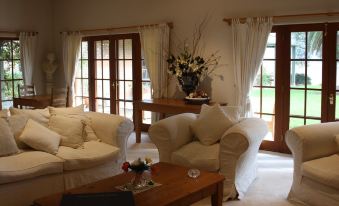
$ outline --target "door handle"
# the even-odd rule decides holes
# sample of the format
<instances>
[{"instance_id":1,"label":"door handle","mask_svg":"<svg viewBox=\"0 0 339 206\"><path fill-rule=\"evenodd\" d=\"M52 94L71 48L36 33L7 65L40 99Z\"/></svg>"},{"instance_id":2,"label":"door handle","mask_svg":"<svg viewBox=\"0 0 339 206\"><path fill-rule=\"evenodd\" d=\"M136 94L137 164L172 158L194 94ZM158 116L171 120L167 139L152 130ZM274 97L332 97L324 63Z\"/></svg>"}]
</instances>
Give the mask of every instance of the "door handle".
<instances>
[{"instance_id":1,"label":"door handle","mask_svg":"<svg viewBox=\"0 0 339 206\"><path fill-rule=\"evenodd\" d=\"M329 97L329 101L330 105L333 105L334 103L334 96L332 92Z\"/></svg>"}]
</instances>

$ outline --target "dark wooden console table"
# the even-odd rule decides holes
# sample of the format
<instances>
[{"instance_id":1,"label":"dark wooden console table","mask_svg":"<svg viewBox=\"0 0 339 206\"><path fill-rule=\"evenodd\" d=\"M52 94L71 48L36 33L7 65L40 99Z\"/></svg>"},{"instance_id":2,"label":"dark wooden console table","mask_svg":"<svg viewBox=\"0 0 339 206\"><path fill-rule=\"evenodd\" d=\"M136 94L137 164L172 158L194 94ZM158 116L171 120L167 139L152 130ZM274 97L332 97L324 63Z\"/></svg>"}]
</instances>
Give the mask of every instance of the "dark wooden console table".
<instances>
[{"instance_id":1,"label":"dark wooden console table","mask_svg":"<svg viewBox=\"0 0 339 206\"><path fill-rule=\"evenodd\" d=\"M21 97L13 98L13 107L17 108L21 108L25 106L34 107L32 108L40 109L45 108L48 106L50 106L51 99L51 95L37 95L33 96L25 96Z\"/></svg>"},{"instance_id":2,"label":"dark wooden console table","mask_svg":"<svg viewBox=\"0 0 339 206\"><path fill-rule=\"evenodd\" d=\"M166 114L170 114L191 113L196 113L196 114L200 113L201 105L186 104L183 99L177 99L163 98L165 99L161 99L143 100L135 101L136 114L135 115L135 125L136 143L140 143L141 142L141 138L142 116L142 111L149 111L161 113L163 117L165 113ZM222 105L227 105L227 103L222 103Z\"/></svg>"}]
</instances>

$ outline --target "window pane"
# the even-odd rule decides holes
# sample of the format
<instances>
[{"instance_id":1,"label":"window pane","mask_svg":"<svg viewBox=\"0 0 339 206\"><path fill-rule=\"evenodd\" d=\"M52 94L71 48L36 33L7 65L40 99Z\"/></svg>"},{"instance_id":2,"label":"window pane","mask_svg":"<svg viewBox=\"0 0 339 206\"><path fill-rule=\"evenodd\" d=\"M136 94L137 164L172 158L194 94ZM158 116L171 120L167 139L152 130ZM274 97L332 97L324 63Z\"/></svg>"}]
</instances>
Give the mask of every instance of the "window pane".
<instances>
[{"instance_id":1,"label":"window pane","mask_svg":"<svg viewBox=\"0 0 339 206\"><path fill-rule=\"evenodd\" d=\"M82 77L84 78L88 78L88 60L84 60L80 61L82 62Z\"/></svg>"},{"instance_id":2,"label":"window pane","mask_svg":"<svg viewBox=\"0 0 339 206\"><path fill-rule=\"evenodd\" d=\"M96 53L96 57L94 58L98 59L102 59L102 52L101 41L96 41L95 46Z\"/></svg>"},{"instance_id":3,"label":"window pane","mask_svg":"<svg viewBox=\"0 0 339 206\"><path fill-rule=\"evenodd\" d=\"M104 113L110 114L110 100L104 100Z\"/></svg>"},{"instance_id":4,"label":"window pane","mask_svg":"<svg viewBox=\"0 0 339 206\"><path fill-rule=\"evenodd\" d=\"M8 60L11 59L12 55L11 57L11 41L9 40L0 40L0 59L4 60Z\"/></svg>"},{"instance_id":5,"label":"window pane","mask_svg":"<svg viewBox=\"0 0 339 206\"><path fill-rule=\"evenodd\" d=\"M299 90L291 89L290 92L290 115L299 115L304 116L304 112L305 110L304 106L305 98L305 91L303 90Z\"/></svg>"},{"instance_id":6,"label":"window pane","mask_svg":"<svg viewBox=\"0 0 339 206\"><path fill-rule=\"evenodd\" d=\"M147 100L151 99L151 86L150 82L142 82L142 98L143 100Z\"/></svg>"},{"instance_id":7,"label":"window pane","mask_svg":"<svg viewBox=\"0 0 339 206\"><path fill-rule=\"evenodd\" d=\"M315 124L321 123L321 120L307 119L306 120L306 125Z\"/></svg>"},{"instance_id":8,"label":"window pane","mask_svg":"<svg viewBox=\"0 0 339 206\"><path fill-rule=\"evenodd\" d=\"M291 35L291 59L305 59L305 55L306 39L306 33L304 32L292 32Z\"/></svg>"},{"instance_id":9,"label":"window pane","mask_svg":"<svg viewBox=\"0 0 339 206\"><path fill-rule=\"evenodd\" d=\"M119 60L118 71L119 74L118 75L119 80L123 80L124 78L124 61L123 60Z\"/></svg>"},{"instance_id":10,"label":"window pane","mask_svg":"<svg viewBox=\"0 0 339 206\"><path fill-rule=\"evenodd\" d=\"M264 59L275 59L275 51L276 47L275 49L276 43L276 33L270 33L270 35L269 35L267 44L264 56Z\"/></svg>"},{"instance_id":11,"label":"window pane","mask_svg":"<svg viewBox=\"0 0 339 206\"><path fill-rule=\"evenodd\" d=\"M252 86L261 86L261 75L262 73L260 68L257 74L256 78L254 82L254 85ZM261 67L262 69L262 64Z\"/></svg>"},{"instance_id":12,"label":"window pane","mask_svg":"<svg viewBox=\"0 0 339 206\"><path fill-rule=\"evenodd\" d=\"M132 81L126 81L125 84L125 92L126 90L125 99L128 100L133 100L133 86Z\"/></svg>"},{"instance_id":13,"label":"window pane","mask_svg":"<svg viewBox=\"0 0 339 206\"><path fill-rule=\"evenodd\" d=\"M125 93L124 89L125 85L124 86L124 81L119 81L119 92L118 99L125 99Z\"/></svg>"},{"instance_id":14,"label":"window pane","mask_svg":"<svg viewBox=\"0 0 339 206\"><path fill-rule=\"evenodd\" d=\"M13 59L21 59L20 52L20 44L18 40L14 40L13 43Z\"/></svg>"},{"instance_id":15,"label":"window pane","mask_svg":"<svg viewBox=\"0 0 339 206\"><path fill-rule=\"evenodd\" d=\"M88 42L87 41L83 41L82 44L81 53L82 51L81 58L84 59L88 59Z\"/></svg>"},{"instance_id":16,"label":"window pane","mask_svg":"<svg viewBox=\"0 0 339 206\"><path fill-rule=\"evenodd\" d=\"M8 80L12 79L12 63L9 61L2 61L3 71L1 71L2 75L0 76L4 77L2 79Z\"/></svg>"},{"instance_id":17,"label":"window pane","mask_svg":"<svg viewBox=\"0 0 339 206\"><path fill-rule=\"evenodd\" d=\"M102 114L103 110L103 103L102 99L98 99L94 100L96 101L96 112L101 112Z\"/></svg>"},{"instance_id":18,"label":"window pane","mask_svg":"<svg viewBox=\"0 0 339 206\"><path fill-rule=\"evenodd\" d=\"M321 89L322 87L322 61L309 61L307 65L307 87L310 88L314 88Z\"/></svg>"},{"instance_id":19,"label":"window pane","mask_svg":"<svg viewBox=\"0 0 339 206\"><path fill-rule=\"evenodd\" d=\"M108 60L104 60L103 63L103 79L110 79L110 71L109 62Z\"/></svg>"},{"instance_id":20,"label":"window pane","mask_svg":"<svg viewBox=\"0 0 339 206\"><path fill-rule=\"evenodd\" d=\"M274 113L275 101L275 89L273 88L263 88L262 91L262 107L263 113L269 113L273 114Z\"/></svg>"},{"instance_id":21,"label":"window pane","mask_svg":"<svg viewBox=\"0 0 339 206\"><path fill-rule=\"evenodd\" d=\"M321 116L321 91L316 91L308 90L307 93L307 97L306 114L307 116L318 117L320 118Z\"/></svg>"},{"instance_id":22,"label":"window pane","mask_svg":"<svg viewBox=\"0 0 339 206\"><path fill-rule=\"evenodd\" d=\"M102 97L103 96L102 91L102 80L96 80L96 97Z\"/></svg>"},{"instance_id":23,"label":"window pane","mask_svg":"<svg viewBox=\"0 0 339 206\"><path fill-rule=\"evenodd\" d=\"M336 97L335 106L335 119L339 119L339 92L336 92L336 96L335 99Z\"/></svg>"},{"instance_id":24,"label":"window pane","mask_svg":"<svg viewBox=\"0 0 339 206\"><path fill-rule=\"evenodd\" d=\"M260 113L260 88L254 87L253 89L252 87L251 96L251 104L253 111L253 112L258 113Z\"/></svg>"},{"instance_id":25,"label":"window pane","mask_svg":"<svg viewBox=\"0 0 339 206\"><path fill-rule=\"evenodd\" d=\"M2 104L2 109L8 109L13 106L13 102L11 101L3 101Z\"/></svg>"},{"instance_id":26,"label":"window pane","mask_svg":"<svg viewBox=\"0 0 339 206\"><path fill-rule=\"evenodd\" d=\"M130 39L125 39L124 44L125 42L125 59L132 59L132 40Z\"/></svg>"},{"instance_id":27,"label":"window pane","mask_svg":"<svg viewBox=\"0 0 339 206\"><path fill-rule=\"evenodd\" d=\"M100 61L96 61L96 78L98 79L102 79L102 61L98 60Z\"/></svg>"},{"instance_id":28,"label":"window pane","mask_svg":"<svg viewBox=\"0 0 339 206\"><path fill-rule=\"evenodd\" d=\"M105 40L101 43L103 43L102 47L103 45L103 59L109 59L109 41L108 40Z\"/></svg>"},{"instance_id":29,"label":"window pane","mask_svg":"<svg viewBox=\"0 0 339 206\"><path fill-rule=\"evenodd\" d=\"M300 126L303 126L304 124L304 119L300 118L290 118L289 123L289 129Z\"/></svg>"},{"instance_id":30,"label":"window pane","mask_svg":"<svg viewBox=\"0 0 339 206\"><path fill-rule=\"evenodd\" d=\"M142 114L143 120L141 121L145 124L151 124L151 116L152 112L147 111L143 111Z\"/></svg>"},{"instance_id":31,"label":"window pane","mask_svg":"<svg viewBox=\"0 0 339 206\"><path fill-rule=\"evenodd\" d=\"M1 100L11 100L13 96L13 85L12 81L2 81L1 84Z\"/></svg>"},{"instance_id":32,"label":"window pane","mask_svg":"<svg viewBox=\"0 0 339 206\"><path fill-rule=\"evenodd\" d=\"M146 61L142 60L142 80L147 81L149 81L150 80L147 68L145 64L145 62Z\"/></svg>"},{"instance_id":33,"label":"window pane","mask_svg":"<svg viewBox=\"0 0 339 206\"><path fill-rule=\"evenodd\" d=\"M118 43L118 57L119 59L123 59L124 57L124 53L123 40L119 40Z\"/></svg>"},{"instance_id":34,"label":"window pane","mask_svg":"<svg viewBox=\"0 0 339 206\"><path fill-rule=\"evenodd\" d=\"M336 58L339 59L339 31L337 31L337 40L336 53Z\"/></svg>"},{"instance_id":35,"label":"window pane","mask_svg":"<svg viewBox=\"0 0 339 206\"><path fill-rule=\"evenodd\" d=\"M125 62L125 79L128 80L133 80L132 64L132 61L130 60L126 61Z\"/></svg>"},{"instance_id":36,"label":"window pane","mask_svg":"<svg viewBox=\"0 0 339 206\"><path fill-rule=\"evenodd\" d=\"M125 106L124 102L120 101L119 102L119 115L124 116L125 116Z\"/></svg>"},{"instance_id":37,"label":"window pane","mask_svg":"<svg viewBox=\"0 0 339 206\"><path fill-rule=\"evenodd\" d=\"M110 98L110 80L105 80L103 81L104 91L104 98Z\"/></svg>"},{"instance_id":38,"label":"window pane","mask_svg":"<svg viewBox=\"0 0 339 206\"><path fill-rule=\"evenodd\" d=\"M291 77L290 81L291 87L304 88L305 86L305 62L303 61L291 61Z\"/></svg>"},{"instance_id":39,"label":"window pane","mask_svg":"<svg viewBox=\"0 0 339 206\"><path fill-rule=\"evenodd\" d=\"M13 75L13 79L23 79L23 75L21 69L21 65L20 60L15 60L14 62Z\"/></svg>"},{"instance_id":40,"label":"window pane","mask_svg":"<svg viewBox=\"0 0 339 206\"><path fill-rule=\"evenodd\" d=\"M264 140L273 141L274 141L274 135L273 137L274 132L275 116L273 115L262 115L262 119L264 119L267 124L268 128L268 130L269 130L267 134L264 138Z\"/></svg>"},{"instance_id":41,"label":"window pane","mask_svg":"<svg viewBox=\"0 0 339 206\"><path fill-rule=\"evenodd\" d=\"M89 86L88 79L83 79L83 95L87 97L89 96Z\"/></svg>"},{"instance_id":42,"label":"window pane","mask_svg":"<svg viewBox=\"0 0 339 206\"><path fill-rule=\"evenodd\" d=\"M81 79L75 79L75 87L74 85L75 89L75 96L82 96L82 83Z\"/></svg>"},{"instance_id":43,"label":"window pane","mask_svg":"<svg viewBox=\"0 0 339 206\"><path fill-rule=\"evenodd\" d=\"M131 120L133 119L133 103L131 102L126 102L126 110L125 117L126 117Z\"/></svg>"},{"instance_id":44,"label":"window pane","mask_svg":"<svg viewBox=\"0 0 339 206\"><path fill-rule=\"evenodd\" d=\"M18 88L19 84L21 86L25 85L24 84L23 80L18 80L20 81L14 81L14 97L18 97L19 96L18 92Z\"/></svg>"},{"instance_id":45,"label":"window pane","mask_svg":"<svg viewBox=\"0 0 339 206\"><path fill-rule=\"evenodd\" d=\"M264 60L262 64L263 71L262 78L262 85L265 86L275 86L275 61L270 61Z\"/></svg>"},{"instance_id":46,"label":"window pane","mask_svg":"<svg viewBox=\"0 0 339 206\"><path fill-rule=\"evenodd\" d=\"M313 32L308 32L308 40L307 51L307 55L308 59L321 59L322 57L322 48L323 36L323 32L321 31L317 31Z\"/></svg>"}]
</instances>

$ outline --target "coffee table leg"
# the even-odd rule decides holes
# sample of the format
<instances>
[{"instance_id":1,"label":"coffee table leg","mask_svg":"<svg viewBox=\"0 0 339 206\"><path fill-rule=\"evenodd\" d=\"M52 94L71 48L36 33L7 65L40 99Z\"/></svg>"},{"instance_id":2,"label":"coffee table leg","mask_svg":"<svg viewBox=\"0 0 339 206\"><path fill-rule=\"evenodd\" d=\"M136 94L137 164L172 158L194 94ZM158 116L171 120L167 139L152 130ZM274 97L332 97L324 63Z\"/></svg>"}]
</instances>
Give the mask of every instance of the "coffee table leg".
<instances>
[{"instance_id":1,"label":"coffee table leg","mask_svg":"<svg viewBox=\"0 0 339 206\"><path fill-rule=\"evenodd\" d=\"M217 182L216 189L216 193L212 194L211 199L211 205L214 206L222 206L223 194L223 182L219 182L218 184Z\"/></svg>"}]
</instances>

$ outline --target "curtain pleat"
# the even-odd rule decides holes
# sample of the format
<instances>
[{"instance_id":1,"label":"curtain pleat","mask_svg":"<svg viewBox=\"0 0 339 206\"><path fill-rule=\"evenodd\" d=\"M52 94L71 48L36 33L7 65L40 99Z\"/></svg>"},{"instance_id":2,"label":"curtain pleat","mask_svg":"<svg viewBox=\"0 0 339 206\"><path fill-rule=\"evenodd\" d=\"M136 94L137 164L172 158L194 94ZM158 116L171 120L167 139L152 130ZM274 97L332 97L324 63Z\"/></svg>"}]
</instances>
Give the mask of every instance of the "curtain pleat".
<instances>
[{"instance_id":1,"label":"curtain pleat","mask_svg":"<svg viewBox=\"0 0 339 206\"><path fill-rule=\"evenodd\" d=\"M35 63L37 48L37 44L38 38L37 33L33 32L20 32L19 37L20 44L21 60L21 67L23 74L24 84L27 85L33 85L33 74L35 67Z\"/></svg>"}]
</instances>

